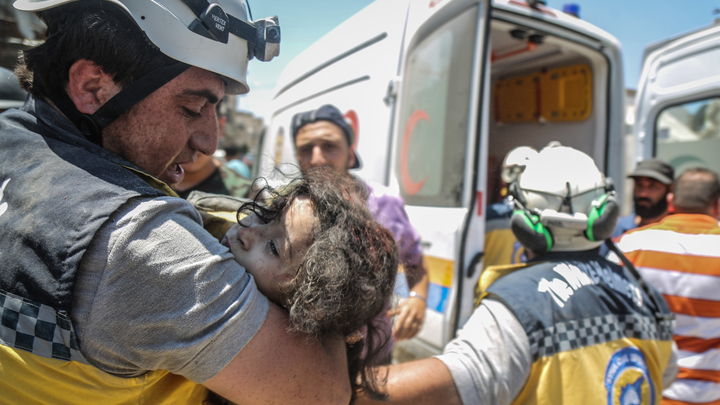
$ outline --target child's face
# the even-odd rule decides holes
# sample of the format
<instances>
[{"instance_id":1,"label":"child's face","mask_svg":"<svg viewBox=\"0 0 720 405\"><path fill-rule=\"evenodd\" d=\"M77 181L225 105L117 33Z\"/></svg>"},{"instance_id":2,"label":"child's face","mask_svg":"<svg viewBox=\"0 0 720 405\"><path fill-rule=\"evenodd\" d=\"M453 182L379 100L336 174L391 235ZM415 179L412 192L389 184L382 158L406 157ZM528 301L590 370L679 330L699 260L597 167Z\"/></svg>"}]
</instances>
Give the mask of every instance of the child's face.
<instances>
[{"instance_id":1,"label":"child's face","mask_svg":"<svg viewBox=\"0 0 720 405\"><path fill-rule=\"evenodd\" d=\"M305 254L312 241L310 237L313 228L319 224L311 203L307 196L299 196L288 206L280 217L268 224L262 224L254 213L241 220L245 227L237 224L232 227L225 236L222 243L230 248L237 262L241 265L254 277L259 290L269 298L278 302L282 302L282 296L279 291L279 285L293 277Z\"/></svg>"}]
</instances>

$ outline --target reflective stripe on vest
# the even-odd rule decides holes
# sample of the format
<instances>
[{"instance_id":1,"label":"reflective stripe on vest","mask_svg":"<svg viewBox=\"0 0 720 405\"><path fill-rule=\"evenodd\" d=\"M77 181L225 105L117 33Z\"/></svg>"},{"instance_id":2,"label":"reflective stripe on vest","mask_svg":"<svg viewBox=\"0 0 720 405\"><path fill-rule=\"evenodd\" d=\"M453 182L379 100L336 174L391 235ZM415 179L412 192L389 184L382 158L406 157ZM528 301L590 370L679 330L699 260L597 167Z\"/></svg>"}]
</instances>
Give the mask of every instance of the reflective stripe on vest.
<instances>
[{"instance_id":1,"label":"reflective stripe on vest","mask_svg":"<svg viewBox=\"0 0 720 405\"><path fill-rule=\"evenodd\" d=\"M504 303L516 316L528 336L533 363L527 382L512 404L557 404L592 403L619 404L631 403L648 404L660 403L662 386L662 375L671 354L672 322L657 322L654 317L656 311L667 313L667 307L656 308L625 269L590 253L568 253L542 256L553 261L530 264L498 279L487 289L486 294Z\"/></svg>"}]
</instances>

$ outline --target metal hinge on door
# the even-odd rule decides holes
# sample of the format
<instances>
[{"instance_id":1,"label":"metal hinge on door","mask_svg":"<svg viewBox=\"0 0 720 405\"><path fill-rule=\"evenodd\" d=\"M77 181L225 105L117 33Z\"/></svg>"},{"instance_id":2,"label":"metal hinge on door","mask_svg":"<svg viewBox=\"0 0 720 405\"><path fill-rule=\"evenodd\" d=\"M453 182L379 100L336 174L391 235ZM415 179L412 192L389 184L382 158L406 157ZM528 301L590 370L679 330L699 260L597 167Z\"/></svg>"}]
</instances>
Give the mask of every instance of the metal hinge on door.
<instances>
[{"instance_id":1,"label":"metal hinge on door","mask_svg":"<svg viewBox=\"0 0 720 405\"><path fill-rule=\"evenodd\" d=\"M394 103L397 97L398 92L401 79L400 77L395 77L389 81L385 97L383 99L387 107L391 107Z\"/></svg>"}]
</instances>

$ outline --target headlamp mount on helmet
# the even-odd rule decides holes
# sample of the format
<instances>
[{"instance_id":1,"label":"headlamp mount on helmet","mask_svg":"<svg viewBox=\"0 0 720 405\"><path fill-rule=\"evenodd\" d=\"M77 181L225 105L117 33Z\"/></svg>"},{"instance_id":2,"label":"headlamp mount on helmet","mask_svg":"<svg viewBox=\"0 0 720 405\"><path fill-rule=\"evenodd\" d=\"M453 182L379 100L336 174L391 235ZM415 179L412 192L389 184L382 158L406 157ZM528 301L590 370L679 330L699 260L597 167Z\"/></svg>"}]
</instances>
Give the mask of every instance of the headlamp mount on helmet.
<instances>
[{"instance_id":1,"label":"headlamp mount on helmet","mask_svg":"<svg viewBox=\"0 0 720 405\"><path fill-rule=\"evenodd\" d=\"M279 47L281 35L277 16L262 19L252 22L247 22L226 13L219 4L210 2L206 0L182 0L193 12L198 18L187 27L192 31L209 39L227 44L230 33L248 41L248 61L254 57L262 61L268 61L279 55Z\"/></svg>"}]
</instances>

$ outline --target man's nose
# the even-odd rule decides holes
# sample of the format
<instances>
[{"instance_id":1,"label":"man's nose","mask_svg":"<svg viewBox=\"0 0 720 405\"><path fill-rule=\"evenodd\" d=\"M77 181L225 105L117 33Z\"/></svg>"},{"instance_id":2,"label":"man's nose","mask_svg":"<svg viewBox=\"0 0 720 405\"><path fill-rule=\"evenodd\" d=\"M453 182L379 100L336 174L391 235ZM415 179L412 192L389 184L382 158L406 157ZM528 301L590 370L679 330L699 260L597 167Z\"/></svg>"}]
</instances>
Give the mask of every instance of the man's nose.
<instances>
[{"instance_id":1,"label":"man's nose","mask_svg":"<svg viewBox=\"0 0 720 405\"><path fill-rule=\"evenodd\" d=\"M210 113L203 114L204 119L199 122L199 127L196 132L192 136L190 140L190 147L208 156L212 156L217 149L219 137L219 131L218 118L213 108Z\"/></svg>"},{"instance_id":2,"label":"man's nose","mask_svg":"<svg viewBox=\"0 0 720 405\"><path fill-rule=\"evenodd\" d=\"M314 166L321 166L325 164L326 162L322 151L322 147L320 146L315 146L312 151L311 165Z\"/></svg>"},{"instance_id":3,"label":"man's nose","mask_svg":"<svg viewBox=\"0 0 720 405\"><path fill-rule=\"evenodd\" d=\"M647 197L648 195L648 188L646 187L639 187L636 189L636 193L635 193L637 197Z\"/></svg>"}]
</instances>

